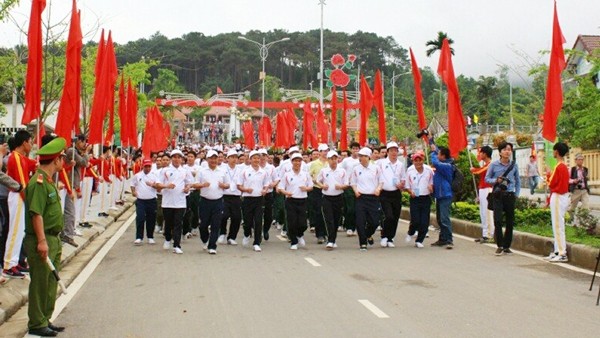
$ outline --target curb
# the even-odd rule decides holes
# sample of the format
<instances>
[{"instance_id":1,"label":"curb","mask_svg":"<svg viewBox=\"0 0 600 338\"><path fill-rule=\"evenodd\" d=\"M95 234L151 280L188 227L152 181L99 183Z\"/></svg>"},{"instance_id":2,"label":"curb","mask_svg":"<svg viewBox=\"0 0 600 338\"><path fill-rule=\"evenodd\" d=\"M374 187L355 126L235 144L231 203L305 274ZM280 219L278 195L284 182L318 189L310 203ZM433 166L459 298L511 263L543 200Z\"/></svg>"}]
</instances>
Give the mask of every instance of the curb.
<instances>
[{"instance_id":1,"label":"curb","mask_svg":"<svg viewBox=\"0 0 600 338\"><path fill-rule=\"evenodd\" d=\"M133 205L129 199L124 206L115 211L109 211L109 217L99 219L92 221L93 227L88 229L82 229L83 237L76 237L76 242L80 245L77 249L69 245L63 245L61 261L61 267L64 268L82 251L95 239L127 212ZM5 323L27 303L28 299L29 278L23 279L9 279L4 285L0 287L0 327Z\"/></svg>"}]
</instances>

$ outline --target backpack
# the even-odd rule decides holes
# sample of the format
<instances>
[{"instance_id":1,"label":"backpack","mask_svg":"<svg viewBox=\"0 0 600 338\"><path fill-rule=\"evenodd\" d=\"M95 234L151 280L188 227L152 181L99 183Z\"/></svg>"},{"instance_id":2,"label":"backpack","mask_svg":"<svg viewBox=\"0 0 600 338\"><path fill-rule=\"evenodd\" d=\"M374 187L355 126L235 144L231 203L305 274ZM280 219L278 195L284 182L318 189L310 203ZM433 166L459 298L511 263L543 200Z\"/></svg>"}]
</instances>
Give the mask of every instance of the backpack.
<instances>
[{"instance_id":1,"label":"backpack","mask_svg":"<svg viewBox=\"0 0 600 338\"><path fill-rule=\"evenodd\" d=\"M464 177L463 173L461 172L455 164L452 164L453 172L451 184L451 187L453 194L457 194L461 192L463 187Z\"/></svg>"}]
</instances>

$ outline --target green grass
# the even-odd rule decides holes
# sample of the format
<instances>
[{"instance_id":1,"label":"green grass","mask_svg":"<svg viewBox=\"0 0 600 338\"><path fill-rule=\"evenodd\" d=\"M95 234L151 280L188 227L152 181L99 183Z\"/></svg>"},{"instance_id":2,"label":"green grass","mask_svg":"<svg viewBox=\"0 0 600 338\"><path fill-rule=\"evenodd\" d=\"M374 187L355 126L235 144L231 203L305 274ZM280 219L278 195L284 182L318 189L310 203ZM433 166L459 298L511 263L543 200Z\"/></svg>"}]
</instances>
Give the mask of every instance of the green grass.
<instances>
[{"instance_id":1,"label":"green grass","mask_svg":"<svg viewBox=\"0 0 600 338\"><path fill-rule=\"evenodd\" d=\"M596 248L600 248L600 237L598 237L586 234L583 229L577 228L570 226L566 226L565 231L566 238L567 242L574 244L582 244L590 246ZM551 226L531 225L520 225L515 227L515 230L534 234L546 237L553 238L553 232Z\"/></svg>"}]
</instances>

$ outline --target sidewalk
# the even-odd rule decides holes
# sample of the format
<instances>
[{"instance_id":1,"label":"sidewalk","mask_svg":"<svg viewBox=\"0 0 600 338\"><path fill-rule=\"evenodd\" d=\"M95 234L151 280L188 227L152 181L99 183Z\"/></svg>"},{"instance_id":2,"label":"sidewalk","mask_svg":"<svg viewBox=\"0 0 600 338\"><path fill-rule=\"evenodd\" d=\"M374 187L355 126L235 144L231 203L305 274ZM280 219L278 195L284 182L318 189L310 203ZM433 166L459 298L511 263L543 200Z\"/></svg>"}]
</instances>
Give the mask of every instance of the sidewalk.
<instances>
[{"instance_id":1,"label":"sidewalk","mask_svg":"<svg viewBox=\"0 0 600 338\"><path fill-rule=\"evenodd\" d=\"M80 237L75 236L75 240L80 247L75 248L65 243L62 248L61 270L65 269L71 260L88 246L91 242L108 228L120 219L126 211L130 209L135 200L130 194L125 195L125 204L119 207L115 210L109 210L109 217L98 217L99 207L99 198L92 198L92 205L88 210L88 218L93 227L85 229L79 228L84 235ZM28 294L29 278L27 275L25 279L10 279L4 284L0 286L0 327L6 322L22 307L28 302ZM9 332L3 332L0 337L4 337Z\"/></svg>"}]
</instances>

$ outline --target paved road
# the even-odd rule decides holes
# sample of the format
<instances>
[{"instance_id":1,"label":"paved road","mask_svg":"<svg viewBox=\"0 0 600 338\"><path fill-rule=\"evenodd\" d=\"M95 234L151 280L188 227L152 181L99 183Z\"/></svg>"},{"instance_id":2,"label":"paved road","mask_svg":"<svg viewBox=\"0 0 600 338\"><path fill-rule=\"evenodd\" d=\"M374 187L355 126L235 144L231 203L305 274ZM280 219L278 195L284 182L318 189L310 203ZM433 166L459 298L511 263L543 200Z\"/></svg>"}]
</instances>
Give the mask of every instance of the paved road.
<instances>
[{"instance_id":1,"label":"paved road","mask_svg":"<svg viewBox=\"0 0 600 338\"><path fill-rule=\"evenodd\" d=\"M220 246L215 257L203 252L198 237L183 242L184 254L180 256L162 250L161 245L133 247L134 229L133 223L109 252L102 262L55 322L68 328L61 337L396 337L479 337L483 336L562 337L591 337L600 334L600 307L595 306L596 290L588 292L590 276L521 255L495 257L491 247L456 238L454 250L428 247L418 250L399 239L396 249L373 248L367 252L359 252L356 237L348 238L344 235L338 240L339 248L332 252L326 251L307 233L307 248L292 252L286 243L273 236L260 254L243 247ZM398 234L405 232L406 224L402 223Z\"/></svg>"}]
</instances>

